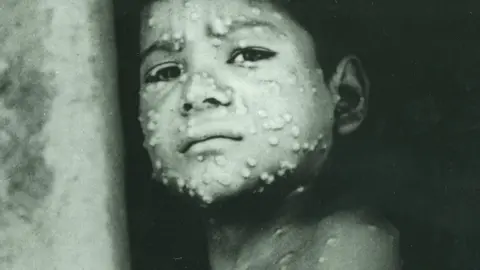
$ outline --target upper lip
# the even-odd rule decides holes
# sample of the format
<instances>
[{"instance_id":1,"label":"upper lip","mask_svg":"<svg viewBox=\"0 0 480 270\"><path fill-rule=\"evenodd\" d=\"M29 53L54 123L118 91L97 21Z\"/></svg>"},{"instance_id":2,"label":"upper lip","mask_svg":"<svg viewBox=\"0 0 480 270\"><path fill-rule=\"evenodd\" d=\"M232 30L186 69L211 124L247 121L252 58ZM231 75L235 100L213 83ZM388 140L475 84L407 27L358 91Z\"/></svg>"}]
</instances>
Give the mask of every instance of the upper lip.
<instances>
[{"instance_id":1,"label":"upper lip","mask_svg":"<svg viewBox=\"0 0 480 270\"><path fill-rule=\"evenodd\" d=\"M187 136L182 140L178 146L178 150L181 154L187 152L190 148L194 144L212 139L219 138L224 138L239 141L243 139L243 135L241 131L236 127L232 127L232 121L224 122L215 121L210 123L192 127L187 130L189 136Z\"/></svg>"}]
</instances>

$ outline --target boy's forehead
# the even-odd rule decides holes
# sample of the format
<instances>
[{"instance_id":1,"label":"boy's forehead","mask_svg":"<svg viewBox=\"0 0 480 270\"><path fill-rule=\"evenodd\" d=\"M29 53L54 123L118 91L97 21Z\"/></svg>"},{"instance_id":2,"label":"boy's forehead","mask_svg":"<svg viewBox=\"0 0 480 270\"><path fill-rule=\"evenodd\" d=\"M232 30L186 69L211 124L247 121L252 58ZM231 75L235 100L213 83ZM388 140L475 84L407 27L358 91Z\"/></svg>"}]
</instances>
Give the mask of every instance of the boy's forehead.
<instances>
[{"instance_id":1,"label":"boy's forehead","mask_svg":"<svg viewBox=\"0 0 480 270\"><path fill-rule=\"evenodd\" d=\"M299 46L303 47L307 44L311 44L312 40L308 32L299 25L287 14L283 10L279 9L269 0L187 0L159 0L154 2L144 11L143 16L141 40L142 47L146 47L157 41L158 37L162 37L166 34L174 38L176 34L185 34L189 37L191 33L183 33L185 25L193 26L193 28L187 27L191 31L196 31L203 27L208 27L212 24L214 24L216 19L220 19L224 23L228 20L232 29L236 22L240 21L240 25L251 23L259 25L271 25L270 29L278 29L284 37L289 36L288 39L293 39L292 42Z\"/></svg>"},{"instance_id":2,"label":"boy's forehead","mask_svg":"<svg viewBox=\"0 0 480 270\"><path fill-rule=\"evenodd\" d=\"M229 24L239 22L264 22L264 24L270 24L286 31L297 31L298 26L291 20L289 16L275 7L270 1L234 0L159 0L153 2L145 8L142 14L142 35L148 34L149 35L160 36L168 32L183 32L186 25L193 25L197 26L204 25L208 27L217 23L224 23Z\"/></svg>"},{"instance_id":3,"label":"boy's forehead","mask_svg":"<svg viewBox=\"0 0 480 270\"><path fill-rule=\"evenodd\" d=\"M153 17L163 20L167 20L173 16L180 17L189 16L183 19L191 19L197 16L205 15L209 16L216 15L216 16L229 17L240 16L245 13L259 11L259 12L274 11L273 8L269 1L236 0L158 0L153 2L144 9L143 18L145 19L149 19Z\"/></svg>"},{"instance_id":4,"label":"boy's forehead","mask_svg":"<svg viewBox=\"0 0 480 270\"><path fill-rule=\"evenodd\" d=\"M205 25L207 27L217 22L227 23L231 23L238 20L243 21L264 21L276 24L281 28L285 26L279 20L274 18L275 11L271 10L265 3L259 4L252 4L250 0L191 0L187 1L181 0L160 0L154 1L148 6L146 6L142 14L142 38L148 38L143 35L154 36L161 36L166 33L175 32L183 32L186 25L195 26Z\"/></svg>"}]
</instances>

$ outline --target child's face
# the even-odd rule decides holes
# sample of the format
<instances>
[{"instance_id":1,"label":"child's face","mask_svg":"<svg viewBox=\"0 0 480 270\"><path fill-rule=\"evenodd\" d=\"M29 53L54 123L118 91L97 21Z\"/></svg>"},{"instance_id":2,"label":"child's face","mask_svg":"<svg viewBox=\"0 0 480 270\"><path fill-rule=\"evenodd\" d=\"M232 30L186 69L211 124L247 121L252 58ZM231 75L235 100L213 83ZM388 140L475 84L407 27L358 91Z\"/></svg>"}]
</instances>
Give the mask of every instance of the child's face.
<instances>
[{"instance_id":1,"label":"child's face","mask_svg":"<svg viewBox=\"0 0 480 270\"><path fill-rule=\"evenodd\" d=\"M272 181L287 181L294 177L284 178L301 165L303 170L314 159L317 166L321 164L331 143L334 103L333 97L324 82L323 77L315 58L314 45L309 35L291 19L276 12L273 6L266 3L251 5L248 0L173 0L155 2L146 9L143 15L141 38L142 61L141 68L141 119L147 147L155 169L165 184L186 193L207 203L254 188L258 190L268 186Z\"/></svg>"}]
</instances>

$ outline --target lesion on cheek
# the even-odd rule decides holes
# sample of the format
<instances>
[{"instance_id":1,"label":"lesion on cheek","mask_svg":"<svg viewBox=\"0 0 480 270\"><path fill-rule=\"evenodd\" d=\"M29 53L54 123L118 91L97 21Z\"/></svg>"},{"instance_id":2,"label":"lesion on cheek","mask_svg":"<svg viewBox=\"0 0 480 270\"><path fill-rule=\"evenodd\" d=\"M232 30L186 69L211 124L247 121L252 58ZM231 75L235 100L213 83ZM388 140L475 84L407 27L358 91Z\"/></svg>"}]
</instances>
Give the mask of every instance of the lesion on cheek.
<instances>
[{"instance_id":1,"label":"lesion on cheek","mask_svg":"<svg viewBox=\"0 0 480 270\"><path fill-rule=\"evenodd\" d=\"M147 101L151 102L155 100L157 101L163 98L181 90L182 82L176 81L178 82L164 82L146 83L142 83L140 87L140 94L143 99Z\"/></svg>"}]
</instances>

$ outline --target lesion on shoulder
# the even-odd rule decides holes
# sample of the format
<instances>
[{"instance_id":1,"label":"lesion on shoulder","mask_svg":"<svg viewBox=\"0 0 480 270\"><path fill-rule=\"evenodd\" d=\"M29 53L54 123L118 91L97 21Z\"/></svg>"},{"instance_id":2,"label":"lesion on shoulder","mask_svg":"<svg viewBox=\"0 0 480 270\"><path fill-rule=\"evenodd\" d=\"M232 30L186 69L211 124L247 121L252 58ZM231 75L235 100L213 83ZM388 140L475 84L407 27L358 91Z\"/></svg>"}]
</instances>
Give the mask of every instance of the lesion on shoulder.
<instances>
[{"instance_id":1,"label":"lesion on shoulder","mask_svg":"<svg viewBox=\"0 0 480 270\"><path fill-rule=\"evenodd\" d=\"M320 253L319 262L324 264L325 269L329 269L388 270L396 270L401 269L399 251L399 233L397 229L385 219L366 209L346 211L337 212L325 218L319 223L318 230L318 244Z\"/></svg>"},{"instance_id":2,"label":"lesion on shoulder","mask_svg":"<svg viewBox=\"0 0 480 270\"><path fill-rule=\"evenodd\" d=\"M330 231L342 231L346 232L350 231L355 232L355 231L373 234L381 234L395 239L399 239L399 233L396 227L385 218L370 209L362 208L363 209L345 210L336 212L324 218L319 224L319 229Z\"/></svg>"}]
</instances>

